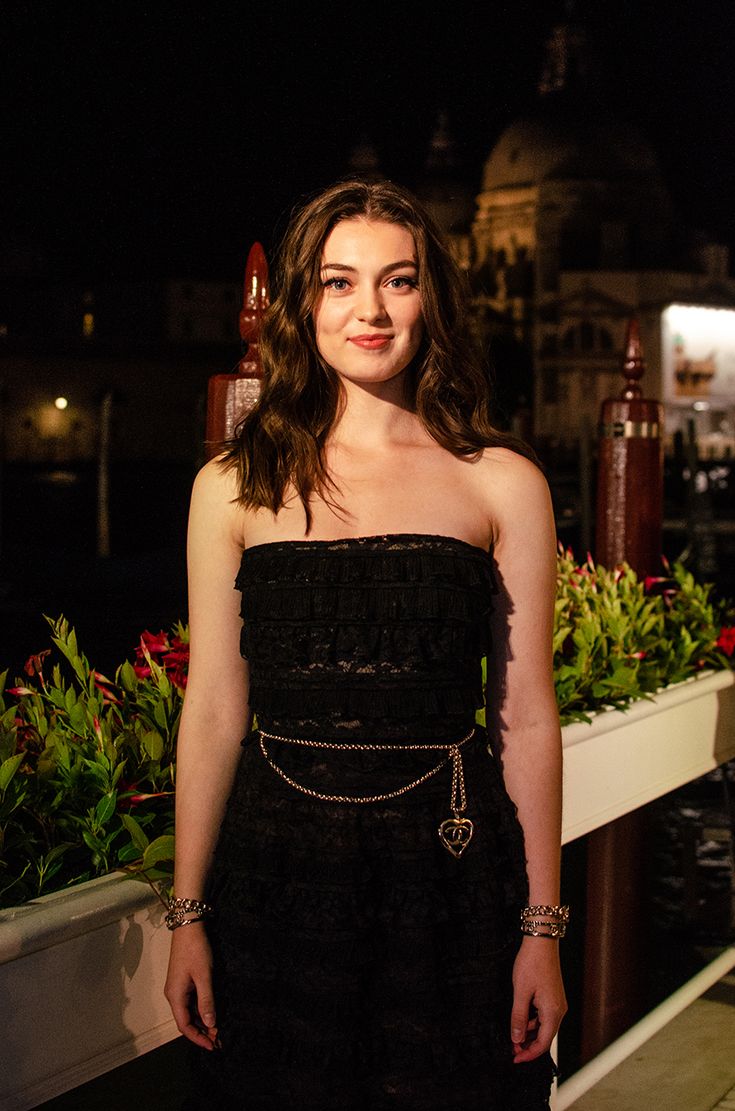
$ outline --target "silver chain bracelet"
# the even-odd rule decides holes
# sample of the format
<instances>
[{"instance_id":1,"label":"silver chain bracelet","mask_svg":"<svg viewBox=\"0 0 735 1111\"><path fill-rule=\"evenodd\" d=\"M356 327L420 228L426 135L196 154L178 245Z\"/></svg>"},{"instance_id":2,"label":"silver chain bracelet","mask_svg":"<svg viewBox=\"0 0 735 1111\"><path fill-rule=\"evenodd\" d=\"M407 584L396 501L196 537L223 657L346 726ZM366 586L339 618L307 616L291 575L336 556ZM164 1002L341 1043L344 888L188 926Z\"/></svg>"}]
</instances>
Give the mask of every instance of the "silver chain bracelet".
<instances>
[{"instance_id":1,"label":"silver chain bracelet","mask_svg":"<svg viewBox=\"0 0 735 1111\"><path fill-rule=\"evenodd\" d=\"M164 920L168 929L173 930L200 921L213 912L213 906L199 900L183 899L171 897L168 902L168 911ZM186 917L192 914L196 917Z\"/></svg>"}]
</instances>

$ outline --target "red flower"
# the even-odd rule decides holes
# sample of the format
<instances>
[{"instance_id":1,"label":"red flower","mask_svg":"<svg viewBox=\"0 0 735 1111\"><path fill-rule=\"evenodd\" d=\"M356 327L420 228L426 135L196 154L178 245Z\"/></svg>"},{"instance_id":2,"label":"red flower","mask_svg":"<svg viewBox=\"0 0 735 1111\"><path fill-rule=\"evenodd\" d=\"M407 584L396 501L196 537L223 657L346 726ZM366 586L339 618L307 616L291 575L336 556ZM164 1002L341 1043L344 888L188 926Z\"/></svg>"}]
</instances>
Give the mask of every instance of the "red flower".
<instances>
[{"instance_id":1,"label":"red flower","mask_svg":"<svg viewBox=\"0 0 735 1111\"><path fill-rule=\"evenodd\" d=\"M113 692L110 688L113 686L112 682L99 672L94 670L93 674L95 685L102 695L103 701L108 703L120 705L121 701Z\"/></svg>"},{"instance_id":2,"label":"red flower","mask_svg":"<svg viewBox=\"0 0 735 1111\"><path fill-rule=\"evenodd\" d=\"M735 627L732 626L728 627L722 627L718 638L715 644L730 658L735 650Z\"/></svg>"},{"instance_id":3,"label":"red flower","mask_svg":"<svg viewBox=\"0 0 735 1111\"><path fill-rule=\"evenodd\" d=\"M28 696L37 693L32 690L26 687L20 686L16 686L18 687L7 688L7 693L12 695L19 696Z\"/></svg>"},{"instance_id":4,"label":"red flower","mask_svg":"<svg viewBox=\"0 0 735 1111\"><path fill-rule=\"evenodd\" d=\"M147 630L141 636L139 645L135 648L136 661L133 665L134 672L139 679L145 679L151 676L152 670L150 663L151 659L164 670L174 684L183 690L186 686L189 657L189 644L177 636L168 637L164 631L154 634Z\"/></svg>"},{"instance_id":5,"label":"red flower","mask_svg":"<svg viewBox=\"0 0 735 1111\"><path fill-rule=\"evenodd\" d=\"M186 670L179 667L166 672L173 684L180 689L185 690L187 685L188 676Z\"/></svg>"},{"instance_id":6,"label":"red flower","mask_svg":"<svg viewBox=\"0 0 735 1111\"><path fill-rule=\"evenodd\" d=\"M39 653L30 656L24 666L25 673L29 676L42 675L43 660L50 654L51 649L46 649Z\"/></svg>"},{"instance_id":7,"label":"red flower","mask_svg":"<svg viewBox=\"0 0 735 1111\"><path fill-rule=\"evenodd\" d=\"M674 595L676 595L679 589L676 581L670 578L658 576L646 576L644 580L644 589L646 594L659 595L663 597L666 602L670 602Z\"/></svg>"},{"instance_id":8,"label":"red flower","mask_svg":"<svg viewBox=\"0 0 735 1111\"><path fill-rule=\"evenodd\" d=\"M154 634L147 630L141 634L140 639L141 643L140 647L136 649L136 653L140 656L144 656L144 647L150 655L163 653L168 650L170 646L167 634L162 629L158 634Z\"/></svg>"},{"instance_id":9,"label":"red flower","mask_svg":"<svg viewBox=\"0 0 735 1111\"><path fill-rule=\"evenodd\" d=\"M152 799L170 796L174 792L166 791L167 792L147 793L143 793L131 796L127 801L131 807Z\"/></svg>"}]
</instances>

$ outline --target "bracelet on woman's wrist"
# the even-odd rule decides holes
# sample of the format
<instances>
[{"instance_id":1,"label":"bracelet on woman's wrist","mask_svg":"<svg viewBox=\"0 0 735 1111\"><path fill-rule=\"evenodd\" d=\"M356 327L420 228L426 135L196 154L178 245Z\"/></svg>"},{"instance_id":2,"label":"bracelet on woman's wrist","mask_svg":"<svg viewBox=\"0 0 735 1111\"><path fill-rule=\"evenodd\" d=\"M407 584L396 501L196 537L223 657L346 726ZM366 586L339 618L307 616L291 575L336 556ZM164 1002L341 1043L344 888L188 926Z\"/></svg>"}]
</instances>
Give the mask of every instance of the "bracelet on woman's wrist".
<instances>
[{"instance_id":1,"label":"bracelet on woman's wrist","mask_svg":"<svg viewBox=\"0 0 735 1111\"><path fill-rule=\"evenodd\" d=\"M172 895L168 902L168 911L164 920L168 929L173 930L196 922L203 921L205 917L213 912L212 906L200 900L174 898Z\"/></svg>"},{"instance_id":2,"label":"bracelet on woman's wrist","mask_svg":"<svg viewBox=\"0 0 735 1111\"><path fill-rule=\"evenodd\" d=\"M570 909L568 905L531 905L523 908L520 915L521 931L525 936L544 937L554 939L559 939L565 936L570 914Z\"/></svg>"}]
</instances>

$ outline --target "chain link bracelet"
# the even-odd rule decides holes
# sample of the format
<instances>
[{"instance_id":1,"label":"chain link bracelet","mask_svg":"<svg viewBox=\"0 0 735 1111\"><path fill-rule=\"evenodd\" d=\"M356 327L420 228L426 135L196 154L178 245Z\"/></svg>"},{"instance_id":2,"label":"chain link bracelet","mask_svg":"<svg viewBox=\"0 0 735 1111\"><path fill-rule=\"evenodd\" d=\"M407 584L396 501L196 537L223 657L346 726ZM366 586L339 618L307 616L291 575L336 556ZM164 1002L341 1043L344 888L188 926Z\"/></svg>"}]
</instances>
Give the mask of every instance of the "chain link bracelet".
<instances>
[{"instance_id":1,"label":"chain link bracelet","mask_svg":"<svg viewBox=\"0 0 735 1111\"><path fill-rule=\"evenodd\" d=\"M565 937L570 915L570 909L568 905L531 905L523 908L520 913L521 931L525 936L544 937L559 939Z\"/></svg>"},{"instance_id":2,"label":"chain link bracelet","mask_svg":"<svg viewBox=\"0 0 735 1111\"><path fill-rule=\"evenodd\" d=\"M168 929L173 930L200 921L213 912L213 906L199 900L183 899L171 897L168 902L168 911L164 920ZM195 917L186 917L193 914Z\"/></svg>"}]
</instances>

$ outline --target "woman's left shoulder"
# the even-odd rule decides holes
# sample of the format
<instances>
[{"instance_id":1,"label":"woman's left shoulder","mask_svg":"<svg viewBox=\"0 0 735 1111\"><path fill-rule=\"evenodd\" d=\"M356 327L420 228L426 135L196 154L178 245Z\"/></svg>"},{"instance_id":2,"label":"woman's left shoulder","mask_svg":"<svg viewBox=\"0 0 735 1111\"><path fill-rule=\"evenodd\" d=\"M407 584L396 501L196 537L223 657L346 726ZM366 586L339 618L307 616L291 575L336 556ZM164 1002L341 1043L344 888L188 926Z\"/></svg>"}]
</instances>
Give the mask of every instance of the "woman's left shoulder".
<instances>
[{"instance_id":1,"label":"woman's left shoulder","mask_svg":"<svg viewBox=\"0 0 735 1111\"><path fill-rule=\"evenodd\" d=\"M548 506L550 498L548 483L539 466L529 458L509 448L503 447L485 447L478 461L479 465L477 475L490 505L496 514L511 509L515 515L521 505L530 511L534 507L541 509Z\"/></svg>"}]
</instances>

